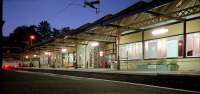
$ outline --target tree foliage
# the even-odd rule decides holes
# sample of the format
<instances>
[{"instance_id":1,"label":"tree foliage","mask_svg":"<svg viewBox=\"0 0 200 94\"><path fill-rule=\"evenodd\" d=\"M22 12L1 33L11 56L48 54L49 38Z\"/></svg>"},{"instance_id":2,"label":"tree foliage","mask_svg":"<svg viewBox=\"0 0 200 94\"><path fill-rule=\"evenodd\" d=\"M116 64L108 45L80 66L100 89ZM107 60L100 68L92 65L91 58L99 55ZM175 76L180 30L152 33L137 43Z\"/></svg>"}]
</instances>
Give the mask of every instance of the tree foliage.
<instances>
[{"instance_id":1,"label":"tree foliage","mask_svg":"<svg viewBox=\"0 0 200 94\"><path fill-rule=\"evenodd\" d=\"M66 33L66 32L70 31L70 28L69 27L65 27L61 29L60 30L55 28L51 29L51 27L49 23L50 22L44 21L42 21L38 24L40 25L32 25L28 26L24 25L22 26L18 26L14 31L8 38L6 42L11 46L18 46L24 48L29 47L30 45L30 36L33 35L35 36L35 38L32 42L33 44L39 42L43 41L44 40L48 40L50 38L58 36L60 34Z\"/></svg>"},{"instance_id":2,"label":"tree foliage","mask_svg":"<svg viewBox=\"0 0 200 94\"><path fill-rule=\"evenodd\" d=\"M10 34L9 39L9 43L14 46L27 47L30 43L30 36L33 35L35 36L35 40L34 38L33 43L37 43L35 42L39 41L39 37L38 39L39 36L36 32L35 28L37 27L34 25L30 25L32 26L20 26L16 28L12 34Z\"/></svg>"},{"instance_id":3,"label":"tree foliage","mask_svg":"<svg viewBox=\"0 0 200 94\"><path fill-rule=\"evenodd\" d=\"M50 24L46 21L41 21L39 24L38 28L36 29L38 29L38 33L41 37L41 38L46 40L47 39L48 39L52 32L51 29Z\"/></svg>"}]
</instances>

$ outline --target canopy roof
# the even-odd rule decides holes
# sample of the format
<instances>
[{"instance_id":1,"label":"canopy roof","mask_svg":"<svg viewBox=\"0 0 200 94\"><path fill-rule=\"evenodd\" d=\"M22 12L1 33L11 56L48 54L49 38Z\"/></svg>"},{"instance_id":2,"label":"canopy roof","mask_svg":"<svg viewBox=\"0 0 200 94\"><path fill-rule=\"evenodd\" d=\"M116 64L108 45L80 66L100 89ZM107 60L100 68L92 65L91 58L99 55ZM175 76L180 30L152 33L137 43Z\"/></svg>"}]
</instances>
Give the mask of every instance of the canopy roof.
<instances>
[{"instance_id":1,"label":"canopy roof","mask_svg":"<svg viewBox=\"0 0 200 94\"><path fill-rule=\"evenodd\" d=\"M113 15L109 14L96 21L92 23L88 23L76 29L60 35L58 36L43 42L34 45L28 49L33 51L36 50L49 50L60 51L59 49L63 47L75 47L77 43L78 44L87 44L88 41L96 41L108 43L112 43L116 42L116 38L119 31L121 35L129 33L138 32L150 29L155 27L164 25L169 24L181 22L185 20L188 20L196 17L200 17L200 1L198 0L153 0L149 3L141 1L135 4L120 12Z\"/></svg>"}]
</instances>

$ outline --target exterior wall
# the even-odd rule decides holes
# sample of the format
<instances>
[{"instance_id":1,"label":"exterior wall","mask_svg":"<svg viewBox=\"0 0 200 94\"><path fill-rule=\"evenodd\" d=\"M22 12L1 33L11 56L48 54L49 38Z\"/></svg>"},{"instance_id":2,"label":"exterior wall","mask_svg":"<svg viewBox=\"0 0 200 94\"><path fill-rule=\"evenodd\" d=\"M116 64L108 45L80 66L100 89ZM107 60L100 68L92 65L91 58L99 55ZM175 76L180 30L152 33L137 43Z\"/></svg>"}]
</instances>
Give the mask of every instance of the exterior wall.
<instances>
[{"instance_id":1,"label":"exterior wall","mask_svg":"<svg viewBox=\"0 0 200 94\"><path fill-rule=\"evenodd\" d=\"M196 20L187 21L186 24L186 31L187 33L200 31L200 19L196 19Z\"/></svg>"},{"instance_id":2,"label":"exterior wall","mask_svg":"<svg viewBox=\"0 0 200 94\"><path fill-rule=\"evenodd\" d=\"M144 40L149 40L159 38L170 36L176 35L183 34L183 23L177 23L179 24L175 24L161 27L155 29L164 28L166 28L170 31L164 34L154 36L156 35L152 35L152 32L154 29L149 30L145 31L144 32ZM135 42L142 41L142 32L137 32L139 33L134 33L126 35L120 37L120 44L130 43ZM195 24L190 24L193 26L197 26L197 27L195 29L197 32L198 28L200 31L200 27L198 27L196 24L199 22L197 21L195 21ZM193 29L192 31L194 31Z\"/></svg>"},{"instance_id":3,"label":"exterior wall","mask_svg":"<svg viewBox=\"0 0 200 94\"><path fill-rule=\"evenodd\" d=\"M163 28L167 28L169 31L168 32L164 34L158 35L154 36L156 35L152 35L152 32L154 29L149 30L145 31L144 32L144 40L156 39L157 38L165 37L174 35L183 34L183 23L177 23L179 24L175 24L161 27L155 29Z\"/></svg>"},{"instance_id":4,"label":"exterior wall","mask_svg":"<svg viewBox=\"0 0 200 94\"><path fill-rule=\"evenodd\" d=\"M141 32L137 32L139 33L135 33L126 35L120 37L120 44L130 43L133 42L137 42L142 40L142 33Z\"/></svg>"},{"instance_id":5,"label":"exterior wall","mask_svg":"<svg viewBox=\"0 0 200 94\"><path fill-rule=\"evenodd\" d=\"M120 69L122 70L126 70L145 71L162 71L167 70L167 71L171 70L166 66L171 66L171 62L173 64L175 64L179 67L175 70L178 71L200 71L200 58L191 58L185 57L187 58L177 57L177 58L171 59L167 58L163 60L165 60L163 63L164 65L161 64L160 66L159 62L164 59L155 58L157 59L155 59L149 60L151 59L139 60L133 60L128 61L124 60L125 61L120 61ZM167 28L169 31L167 33L159 35L154 36L152 33L153 29L145 31L144 32L144 40L147 41L149 40L161 38L170 36L183 35L183 23L176 23L178 24L174 24L160 27L154 29L163 28ZM137 33L134 33L126 35L120 37L120 44L132 43L137 42L143 40L141 39L142 37L141 32ZM200 19L194 19L196 20L191 20L186 22L186 32L188 33L195 32L199 32L200 30ZM115 63L111 66L114 66L113 69L117 69L116 68L117 63ZM162 67L160 70L159 67Z\"/></svg>"},{"instance_id":6,"label":"exterior wall","mask_svg":"<svg viewBox=\"0 0 200 94\"><path fill-rule=\"evenodd\" d=\"M192 58L189 58L181 60L179 58L179 62L176 63L180 66L179 67L178 71L200 71L200 58L190 59Z\"/></svg>"},{"instance_id":7,"label":"exterior wall","mask_svg":"<svg viewBox=\"0 0 200 94\"><path fill-rule=\"evenodd\" d=\"M113 49L113 44L111 43L112 44L107 44L105 47L106 50Z\"/></svg>"},{"instance_id":8,"label":"exterior wall","mask_svg":"<svg viewBox=\"0 0 200 94\"><path fill-rule=\"evenodd\" d=\"M72 53L77 49L74 47L68 47L67 50L67 52Z\"/></svg>"},{"instance_id":9,"label":"exterior wall","mask_svg":"<svg viewBox=\"0 0 200 94\"><path fill-rule=\"evenodd\" d=\"M163 70L159 70L158 67L159 63L158 65L159 60L145 60L143 61L121 61L120 68L122 70L126 70L141 71L166 71L163 67ZM162 64L166 64L166 69L168 65L168 69L169 67L170 63L174 61L175 60L177 65L178 65L178 67L176 71L180 71L184 72L185 71L189 71L193 72L200 71L200 58L183 58L185 59L166 59L166 61ZM170 70L166 70L168 71Z\"/></svg>"},{"instance_id":10,"label":"exterior wall","mask_svg":"<svg viewBox=\"0 0 200 94\"><path fill-rule=\"evenodd\" d=\"M175 63L178 67L176 71L200 71L200 58L196 57L198 58L183 58L167 59L161 64L159 64L160 60L163 60L158 58L150 60L147 59L143 60L138 60L120 61L120 69L123 70L145 71L160 71L167 70L168 72L168 66L170 66L171 62ZM107 44L105 45L100 45L99 47L93 48L89 46L91 45L79 45L77 51L77 56L78 66L82 68L99 68L98 65L101 61L102 58L100 57L98 52L102 50L108 50L113 49L113 44ZM177 23L179 24L175 24L161 27L158 28L166 28L170 31L164 34L158 35L155 36L151 34L154 29L144 31L144 40L146 41L159 38L177 35L183 34L183 23ZM120 44L124 44L137 42L142 41L142 32L138 32L136 33L128 34L120 37ZM186 27L187 33L200 31L200 19L196 19L196 20L187 21L186 23ZM55 67L62 67L62 53L58 52L57 52L52 53L51 61L50 64L55 63ZM40 57L40 61L41 67L49 67L48 60L48 56L41 54ZM71 48L67 48L68 53L72 53L76 51L76 47L69 47ZM113 63L112 66L114 66L113 69L117 69L116 68L117 63ZM158 68L159 66L163 68L159 69Z\"/></svg>"}]
</instances>

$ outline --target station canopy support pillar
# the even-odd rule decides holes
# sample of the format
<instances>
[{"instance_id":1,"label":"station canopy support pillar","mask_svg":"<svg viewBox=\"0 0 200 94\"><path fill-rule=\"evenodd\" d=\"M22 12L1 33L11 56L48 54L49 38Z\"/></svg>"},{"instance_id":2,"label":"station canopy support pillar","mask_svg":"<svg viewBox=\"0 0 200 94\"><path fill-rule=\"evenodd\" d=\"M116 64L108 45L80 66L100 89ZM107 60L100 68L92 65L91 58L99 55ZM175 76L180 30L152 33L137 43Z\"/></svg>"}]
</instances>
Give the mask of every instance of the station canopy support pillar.
<instances>
[{"instance_id":1,"label":"station canopy support pillar","mask_svg":"<svg viewBox=\"0 0 200 94\"><path fill-rule=\"evenodd\" d=\"M121 36L119 28L117 28L117 43L116 41L117 45L117 70L120 70L120 57L119 53L120 41L120 34Z\"/></svg>"}]
</instances>

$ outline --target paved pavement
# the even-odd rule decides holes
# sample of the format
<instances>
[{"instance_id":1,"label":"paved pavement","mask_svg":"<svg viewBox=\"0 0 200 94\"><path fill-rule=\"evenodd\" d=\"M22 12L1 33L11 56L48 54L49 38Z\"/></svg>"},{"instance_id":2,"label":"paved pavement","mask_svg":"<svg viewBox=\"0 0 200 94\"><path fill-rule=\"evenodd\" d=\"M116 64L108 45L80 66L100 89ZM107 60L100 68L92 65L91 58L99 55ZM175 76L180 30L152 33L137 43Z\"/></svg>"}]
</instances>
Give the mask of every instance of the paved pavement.
<instances>
[{"instance_id":1,"label":"paved pavement","mask_svg":"<svg viewBox=\"0 0 200 94\"><path fill-rule=\"evenodd\" d=\"M69 76L63 75L59 75L47 73L35 73L31 72L15 71L6 71L4 72L3 81L3 94L197 94L195 92L185 91L172 89L155 87L134 84L122 82L114 81L91 79L86 78Z\"/></svg>"},{"instance_id":2,"label":"paved pavement","mask_svg":"<svg viewBox=\"0 0 200 94\"><path fill-rule=\"evenodd\" d=\"M21 68L28 69L44 69L49 70L47 69L52 70L60 70L75 71L79 71L88 72L92 72L107 73L112 73L127 74L136 74L147 75L151 75L164 74L168 75L168 74L183 75L200 75L200 71L141 71L125 70L121 70L119 71L120 70L105 69L100 68L102 69L90 69L80 68L76 69L72 68L43 68L31 67L33 68L29 67L23 67Z\"/></svg>"}]
</instances>

